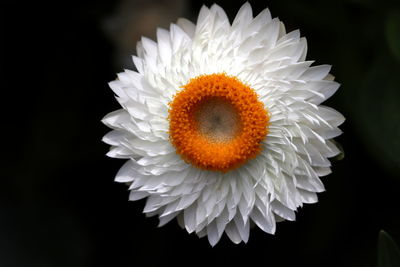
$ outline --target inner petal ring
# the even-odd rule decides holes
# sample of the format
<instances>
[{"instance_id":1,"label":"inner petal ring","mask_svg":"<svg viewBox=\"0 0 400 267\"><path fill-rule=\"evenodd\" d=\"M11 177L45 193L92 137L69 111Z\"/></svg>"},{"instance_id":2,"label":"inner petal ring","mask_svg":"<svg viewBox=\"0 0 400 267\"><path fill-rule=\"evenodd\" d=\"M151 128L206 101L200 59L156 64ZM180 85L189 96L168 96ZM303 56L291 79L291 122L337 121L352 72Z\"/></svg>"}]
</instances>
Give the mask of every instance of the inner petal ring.
<instances>
[{"instance_id":1,"label":"inner petal ring","mask_svg":"<svg viewBox=\"0 0 400 267\"><path fill-rule=\"evenodd\" d=\"M170 104L169 115L170 125L169 130L170 140L179 155L187 162L201 169L226 172L238 167L257 155L262 149L261 143L265 138L268 132L269 117L268 112L254 90L241 82L238 78L223 73L219 74L202 75L190 80L188 84L184 85L182 90L175 95L173 100Z\"/></svg>"}]
</instances>

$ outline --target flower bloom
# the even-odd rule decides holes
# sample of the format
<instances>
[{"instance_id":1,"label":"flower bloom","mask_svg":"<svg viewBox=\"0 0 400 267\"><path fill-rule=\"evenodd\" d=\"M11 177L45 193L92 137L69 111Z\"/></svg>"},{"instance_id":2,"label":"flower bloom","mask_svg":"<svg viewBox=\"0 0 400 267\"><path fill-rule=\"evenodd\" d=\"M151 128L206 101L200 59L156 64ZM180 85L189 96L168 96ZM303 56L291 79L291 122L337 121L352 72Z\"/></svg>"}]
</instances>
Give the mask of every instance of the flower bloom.
<instances>
[{"instance_id":1,"label":"flower bloom","mask_svg":"<svg viewBox=\"0 0 400 267\"><path fill-rule=\"evenodd\" d=\"M283 23L276 18L272 19L268 8L253 18L251 6L247 3L242 6L231 25L222 7L214 5L210 8L202 7L196 25L185 19L180 19L167 30L157 29L157 43L144 37L137 44L137 56L132 57L138 71L124 70L110 86L122 108L107 115L102 121L113 130L103 137L103 141L112 146L107 156L128 159L116 176L116 182L128 183L130 191L129 200L148 198L143 212L149 215L159 215L160 227L175 218L190 233L194 232L200 237L207 236L211 245L216 245L224 232L235 243L248 241L251 222L272 235L275 231L277 222L284 220L295 221L295 211L305 203L317 202L317 193L325 190L319 178L331 172L329 159L340 152L331 139L341 134L338 126L344 121L344 117L336 111L320 104L334 93L339 86L329 73L329 65L311 66L314 61L306 61L306 40L301 38L298 30L286 33Z\"/></svg>"}]
</instances>

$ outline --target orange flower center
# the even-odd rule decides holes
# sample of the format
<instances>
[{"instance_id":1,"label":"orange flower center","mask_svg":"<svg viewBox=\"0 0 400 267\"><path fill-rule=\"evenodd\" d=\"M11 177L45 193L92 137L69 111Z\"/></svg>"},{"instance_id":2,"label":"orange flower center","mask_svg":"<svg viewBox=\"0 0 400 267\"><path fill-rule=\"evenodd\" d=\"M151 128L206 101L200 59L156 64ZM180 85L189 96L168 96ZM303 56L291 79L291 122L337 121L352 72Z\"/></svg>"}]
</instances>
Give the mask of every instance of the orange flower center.
<instances>
[{"instance_id":1,"label":"orange flower center","mask_svg":"<svg viewBox=\"0 0 400 267\"><path fill-rule=\"evenodd\" d=\"M202 75L190 80L188 84L184 85L182 90L176 94L170 105L169 114L170 125L169 129L170 139L177 152L184 160L201 169L226 172L236 168L257 155L261 150L261 142L266 137L268 130L269 115L263 104L259 101L255 91L235 77L228 76L224 74L212 74L210 75Z\"/></svg>"}]
</instances>

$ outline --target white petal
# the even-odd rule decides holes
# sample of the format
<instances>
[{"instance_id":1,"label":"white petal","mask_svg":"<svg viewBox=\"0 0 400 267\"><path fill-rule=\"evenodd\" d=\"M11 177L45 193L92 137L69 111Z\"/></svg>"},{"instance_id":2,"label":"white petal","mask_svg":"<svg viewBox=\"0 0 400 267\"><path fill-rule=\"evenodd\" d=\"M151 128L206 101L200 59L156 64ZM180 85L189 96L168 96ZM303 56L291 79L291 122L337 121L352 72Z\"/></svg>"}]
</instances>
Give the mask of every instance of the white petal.
<instances>
[{"instance_id":1,"label":"white petal","mask_svg":"<svg viewBox=\"0 0 400 267\"><path fill-rule=\"evenodd\" d=\"M186 32L180 27L174 24L171 24L170 28L170 32L172 44L172 50L173 54L177 53L188 41L189 43L190 38Z\"/></svg>"},{"instance_id":2,"label":"white petal","mask_svg":"<svg viewBox=\"0 0 400 267\"><path fill-rule=\"evenodd\" d=\"M296 175L296 179L297 183L296 186L299 188L313 192L321 192L325 191L325 189L322 183L319 178L314 178L310 177L307 175Z\"/></svg>"},{"instance_id":3,"label":"white petal","mask_svg":"<svg viewBox=\"0 0 400 267\"><path fill-rule=\"evenodd\" d=\"M247 243L249 238L250 229L250 225L249 221L245 222L243 220L241 215L237 214L234 219L235 224L241 238L244 242L245 243Z\"/></svg>"},{"instance_id":4,"label":"white petal","mask_svg":"<svg viewBox=\"0 0 400 267\"><path fill-rule=\"evenodd\" d=\"M163 226L175 218L178 214L179 213L173 213L169 214L165 216L161 216L159 219L159 223L158 227L162 227Z\"/></svg>"},{"instance_id":5,"label":"white petal","mask_svg":"<svg viewBox=\"0 0 400 267\"><path fill-rule=\"evenodd\" d=\"M102 120L102 122L106 125L111 128L119 127L121 124L122 123L128 120L129 120L129 115L125 110L121 109L120 109L106 115Z\"/></svg>"},{"instance_id":6,"label":"white petal","mask_svg":"<svg viewBox=\"0 0 400 267\"><path fill-rule=\"evenodd\" d=\"M141 45L142 45L145 59L146 63L150 65L149 67L153 68L154 69L157 67L155 66L158 54L158 50L157 45L155 42L148 38L144 37L142 37L141 41Z\"/></svg>"},{"instance_id":7,"label":"white petal","mask_svg":"<svg viewBox=\"0 0 400 267\"><path fill-rule=\"evenodd\" d=\"M130 140L130 145L137 149L141 150L145 152L150 156L165 155L174 151L176 150L173 147L169 142L161 141L154 142L146 141L138 139L134 139Z\"/></svg>"},{"instance_id":8,"label":"white petal","mask_svg":"<svg viewBox=\"0 0 400 267\"><path fill-rule=\"evenodd\" d=\"M145 198L145 197L149 196L149 193L141 191L139 191L131 190L129 195L129 199L130 201L134 201Z\"/></svg>"},{"instance_id":9,"label":"white petal","mask_svg":"<svg viewBox=\"0 0 400 267\"><path fill-rule=\"evenodd\" d=\"M249 3L247 1L246 3L242 5L242 6L239 10L232 24L232 32L239 31L239 29L244 28L249 24L253 18L252 13L252 9Z\"/></svg>"},{"instance_id":10,"label":"white petal","mask_svg":"<svg viewBox=\"0 0 400 267\"><path fill-rule=\"evenodd\" d=\"M294 221L296 216L295 215L294 211L286 207L279 202L277 201L273 201L271 204L272 211L276 214L285 219L290 221Z\"/></svg>"},{"instance_id":11,"label":"white petal","mask_svg":"<svg viewBox=\"0 0 400 267\"><path fill-rule=\"evenodd\" d=\"M307 191L300 189L299 190L300 194L302 198L303 203L314 203L318 202L318 197L316 193Z\"/></svg>"},{"instance_id":12,"label":"white petal","mask_svg":"<svg viewBox=\"0 0 400 267\"><path fill-rule=\"evenodd\" d=\"M163 29L159 28L158 30L157 28L157 36L158 54L159 56L164 65L167 66L171 63L172 49L171 41L169 32Z\"/></svg>"},{"instance_id":13,"label":"white petal","mask_svg":"<svg viewBox=\"0 0 400 267\"><path fill-rule=\"evenodd\" d=\"M226 233L232 242L236 244L240 243L242 240L241 236L240 236L239 232L236 227L236 224L232 221L226 226L225 231Z\"/></svg>"},{"instance_id":14,"label":"white petal","mask_svg":"<svg viewBox=\"0 0 400 267\"><path fill-rule=\"evenodd\" d=\"M263 26L271 21L271 14L268 8L266 8L255 17L248 27L247 30L251 36L252 33L257 33Z\"/></svg>"},{"instance_id":15,"label":"white petal","mask_svg":"<svg viewBox=\"0 0 400 267\"><path fill-rule=\"evenodd\" d=\"M192 205L185 209L184 212L184 217L185 227L188 232L191 233L196 229L196 204L192 204Z\"/></svg>"},{"instance_id":16,"label":"white petal","mask_svg":"<svg viewBox=\"0 0 400 267\"><path fill-rule=\"evenodd\" d=\"M267 212L265 217L258 209L253 209L253 210L250 216L252 220L256 223L259 228L268 233L273 234L275 233L276 228L275 219L269 208L268 208L266 212Z\"/></svg>"},{"instance_id":17,"label":"white petal","mask_svg":"<svg viewBox=\"0 0 400 267\"><path fill-rule=\"evenodd\" d=\"M221 214L214 220L216 220L217 228L218 231L221 236L224 231L226 226L229 222L229 218L228 217L229 215L226 207Z\"/></svg>"},{"instance_id":18,"label":"white petal","mask_svg":"<svg viewBox=\"0 0 400 267\"><path fill-rule=\"evenodd\" d=\"M215 222L211 222L207 227L207 233L208 239L211 245L211 246L215 246L217 244L221 237L221 233L220 235L217 229L217 227Z\"/></svg>"},{"instance_id":19,"label":"white petal","mask_svg":"<svg viewBox=\"0 0 400 267\"><path fill-rule=\"evenodd\" d=\"M133 181L135 173L135 163L131 160L127 160L124 165L121 167L116 176L115 179L116 182L120 182L122 183L129 182Z\"/></svg>"},{"instance_id":20,"label":"white petal","mask_svg":"<svg viewBox=\"0 0 400 267\"><path fill-rule=\"evenodd\" d=\"M184 18L179 18L177 22L177 25L191 38L193 38L195 31L195 24L194 24L188 20Z\"/></svg>"},{"instance_id":21,"label":"white petal","mask_svg":"<svg viewBox=\"0 0 400 267\"><path fill-rule=\"evenodd\" d=\"M331 66L329 65L318 65L320 66L315 66L311 67L302 75L301 79L306 81L310 81L321 80L325 78L328 74L331 69Z\"/></svg>"}]
</instances>

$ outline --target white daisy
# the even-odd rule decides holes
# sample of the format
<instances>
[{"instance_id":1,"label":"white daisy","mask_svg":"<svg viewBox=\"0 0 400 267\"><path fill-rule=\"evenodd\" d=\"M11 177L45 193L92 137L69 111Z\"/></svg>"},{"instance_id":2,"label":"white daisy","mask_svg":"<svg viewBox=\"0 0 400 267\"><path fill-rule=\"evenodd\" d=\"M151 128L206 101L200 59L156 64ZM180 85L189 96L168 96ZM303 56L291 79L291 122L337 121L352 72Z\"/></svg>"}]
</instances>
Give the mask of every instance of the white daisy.
<instances>
[{"instance_id":1,"label":"white daisy","mask_svg":"<svg viewBox=\"0 0 400 267\"><path fill-rule=\"evenodd\" d=\"M329 65L311 66L314 61L306 61L307 44L305 38L301 38L298 30L286 33L284 26L277 18L272 19L268 8L253 18L251 6L246 2L240 10L231 25L222 7L214 5L210 8L202 7L196 25L185 19L179 19L176 24L171 24L170 30L157 29L157 43L144 37L137 44L137 56L132 57L138 71L124 70L110 86L122 108L107 115L102 121L112 129L102 140L112 146L107 156L128 159L116 176L116 181L130 184L130 201L148 197L144 212L150 216L159 215L160 227L176 217L180 225L190 233L194 232L200 237L206 236L213 247L225 232L234 243L247 242L249 238L250 224L254 223L267 233L274 234L277 221L295 220L295 211L305 203L317 203L317 193L325 190L319 178L331 173L329 158L340 153L331 139L341 134L338 126L344 121L344 117L333 109L320 105L338 89L339 84L333 81Z\"/></svg>"}]
</instances>

